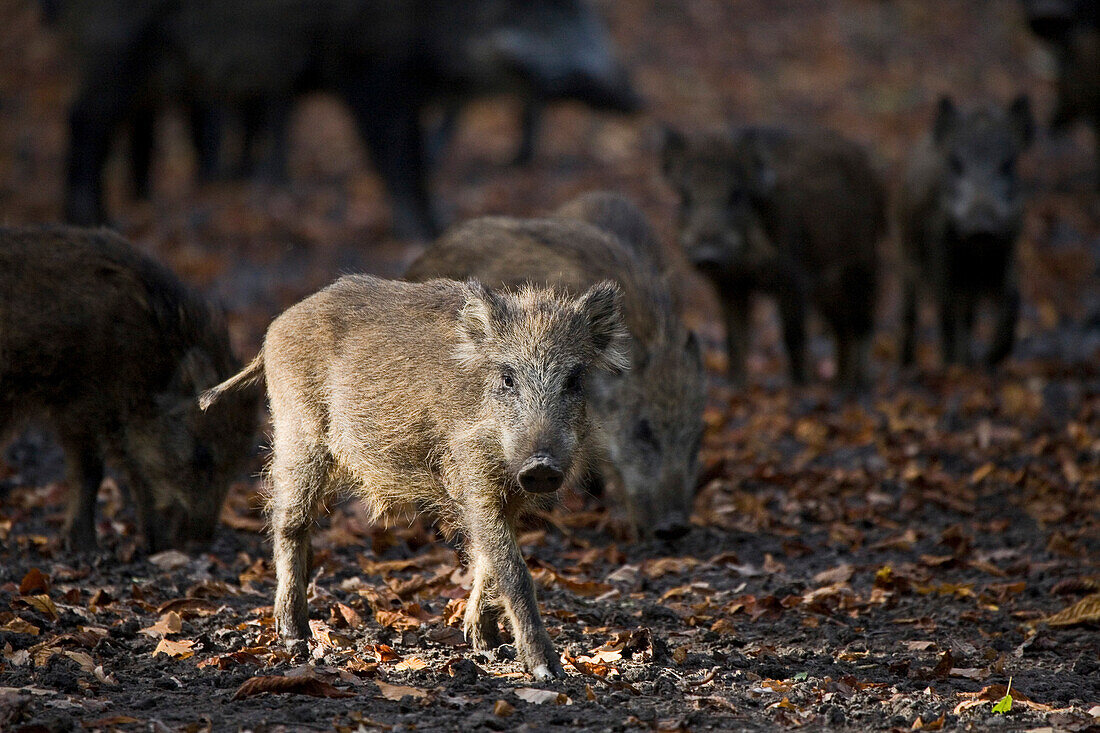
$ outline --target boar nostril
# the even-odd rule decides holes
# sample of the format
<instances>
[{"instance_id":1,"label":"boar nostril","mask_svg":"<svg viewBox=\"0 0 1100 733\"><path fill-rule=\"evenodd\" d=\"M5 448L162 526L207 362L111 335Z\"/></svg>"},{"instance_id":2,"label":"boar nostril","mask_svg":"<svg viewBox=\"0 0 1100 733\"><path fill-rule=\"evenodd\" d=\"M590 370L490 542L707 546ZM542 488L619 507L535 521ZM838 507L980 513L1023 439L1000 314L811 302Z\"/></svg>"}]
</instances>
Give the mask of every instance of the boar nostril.
<instances>
[{"instance_id":1,"label":"boar nostril","mask_svg":"<svg viewBox=\"0 0 1100 733\"><path fill-rule=\"evenodd\" d=\"M518 482L523 489L532 493L547 493L555 491L563 484L564 474L548 457L537 456L530 459L518 475Z\"/></svg>"}]
</instances>

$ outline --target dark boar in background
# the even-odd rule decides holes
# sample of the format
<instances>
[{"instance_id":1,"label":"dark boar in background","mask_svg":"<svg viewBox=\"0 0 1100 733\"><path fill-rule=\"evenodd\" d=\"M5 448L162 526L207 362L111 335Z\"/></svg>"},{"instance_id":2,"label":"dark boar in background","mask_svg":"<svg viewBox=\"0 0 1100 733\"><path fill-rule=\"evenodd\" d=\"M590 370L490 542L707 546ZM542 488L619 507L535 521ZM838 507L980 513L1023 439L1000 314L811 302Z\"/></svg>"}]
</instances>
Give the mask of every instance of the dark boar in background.
<instances>
[{"instance_id":1,"label":"dark boar in background","mask_svg":"<svg viewBox=\"0 0 1100 733\"><path fill-rule=\"evenodd\" d=\"M210 541L229 484L250 454L256 427L258 399L237 397L205 415L194 404L197 395L236 370L223 320L162 267L136 252L125 240L105 230L1 228L0 233L0 434L11 431L24 420L43 419L55 429L66 452L71 479L66 531L73 548L89 548L95 545L95 506L106 463L112 465L126 482L134 503L139 527L150 550Z\"/></svg>"},{"instance_id":2,"label":"dark boar in background","mask_svg":"<svg viewBox=\"0 0 1100 733\"><path fill-rule=\"evenodd\" d=\"M705 378L697 339L682 325L659 243L644 215L627 199L611 193L590 193L567 204L548 219L523 219L488 217L470 221L449 231L412 264L405 277L420 281L435 277L476 278L490 285L514 287L529 282L563 288L578 295L600 280L613 279L622 287L624 316L631 338L631 370L622 374L593 374L589 386L589 401L601 449L600 463L594 466L607 491L638 536L677 534L687 528L695 489L705 395Z\"/></svg>"},{"instance_id":3,"label":"dark boar in background","mask_svg":"<svg viewBox=\"0 0 1100 733\"><path fill-rule=\"evenodd\" d=\"M930 290L938 305L943 355L945 362L967 364L972 361L971 336L977 305L984 296L992 300L997 311L996 330L984 361L994 366L1008 356L1013 348L1019 308L1017 244L1023 222L1024 200L1018 181L1017 160L1033 138L1033 121L1029 100L1021 95L1006 108L983 107L961 112L950 98L941 99L931 133L914 148L908 160L894 205L897 232L905 264L903 306L902 364L913 363L918 321L917 296L922 286Z\"/></svg>"},{"instance_id":4,"label":"dark boar in background","mask_svg":"<svg viewBox=\"0 0 1100 733\"><path fill-rule=\"evenodd\" d=\"M500 645L498 621L502 612L511 625L518 659L538 680L563 676L561 665L539 615L534 585L515 538L516 520L584 468L591 433L586 408L586 383L599 371L627 368L626 334L620 315L621 294L612 282L599 283L575 299L537 288L495 293L478 284L439 280L416 284L350 275L284 312L269 328L260 354L245 371L203 396L204 407L251 381L266 380L274 426L271 513L277 585L274 614L278 631L297 649L309 634L306 592L310 530L320 508L343 491L354 491L378 514L410 502L438 514L447 528L463 532L474 576L464 620L465 635L475 649L488 650Z\"/></svg>"},{"instance_id":5,"label":"dark boar in background","mask_svg":"<svg viewBox=\"0 0 1100 733\"><path fill-rule=\"evenodd\" d=\"M421 117L424 106L444 96L464 97L516 87L536 99L573 98L595 106L628 106L634 92L623 86L627 75L609 51L591 7L581 0L412 0L396 3L380 0L194 0L183 4L161 0L65 0L61 24L70 30L82 72L77 94L71 108L66 217L77 224L104 221L101 173L112 137L122 123L167 99L202 109L264 110L268 120L284 120L295 96L311 89L333 92L347 103L394 204L394 227L401 236L424 238L438 232L439 220L429 194Z\"/></svg>"},{"instance_id":6,"label":"dark boar in background","mask_svg":"<svg viewBox=\"0 0 1100 733\"><path fill-rule=\"evenodd\" d=\"M773 295L777 300L792 378L797 384L805 382L805 323L810 305L815 307L834 332L837 344L838 377L852 388L866 381L876 288L876 248L885 231L885 192L863 148L829 131L793 132L780 129L749 127L729 133L684 133L666 129L663 153L664 176L680 196L680 241L688 259L714 284L721 301L727 328L730 376L735 383L744 383L749 342L750 295L757 291Z\"/></svg>"},{"instance_id":7,"label":"dark boar in background","mask_svg":"<svg viewBox=\"0 0 1100 733\"><path fill-rule=\"evenodd\" d=\"M1057 60L1058 71L1056 104L1051 120L1052 127L1058 132L1076 121L1086 122L1096 130L1100 121L1100 0L1024 0L1024 6L1029 25L1035 34L1049 45ZM1100 185L1100 164L1096 180Z\"/></svg>"}]
</instances>

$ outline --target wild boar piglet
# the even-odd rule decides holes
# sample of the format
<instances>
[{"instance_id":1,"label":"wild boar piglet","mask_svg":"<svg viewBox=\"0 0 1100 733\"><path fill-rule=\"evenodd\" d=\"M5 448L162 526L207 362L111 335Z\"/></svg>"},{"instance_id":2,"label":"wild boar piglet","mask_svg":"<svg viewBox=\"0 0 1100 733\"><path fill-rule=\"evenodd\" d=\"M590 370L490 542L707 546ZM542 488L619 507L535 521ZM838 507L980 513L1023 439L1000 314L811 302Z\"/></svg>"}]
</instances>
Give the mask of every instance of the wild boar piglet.
<instances>
[{"instance_id":1,"label":"wild boar piglet","mask_svg":"<svg viewBox=\"0 0 1100 733\"><path fill-rule=\"evenodd\" d=\"M582 194L545 218L482 217L455 227L433 244L410 267L405 276L413 280L473 277L492 286L516 287L529 281L579 294L603 279L612 279L622 288L624 321L630 333L631 369L624 374L596 373L590 383L589 404L599 449L588 476L583 477L585 486L603 485L610 507L624 518L627 529L636 537L671 537L685 533L692 510L703 427L702 415L705 398L705 379L698 341L680 320L673 274L650 223L636 205L621 195L601 191Z\"/></svg>"},{"instance_id":2,"label":"wild boar piglet","mask_svg":"<svg viewBox=\"0 0 1100 733\"><path fill-rule=\"evenodd\" d=\"M550 500L557 489L586 465L591 433L586 407L588 383L593 372L628 368L627 336L620 314L620 289L611 282L599 282L575 299L546 289L490 290L474 281L433 280L419 285L364 276L348 276L287 310L270 325L261 352L244 371L203 396L203 405L261 378L266 381L274 427L270 507L277 577L275 616L278 631L295 648L309 635L306 587L310 528L324 503L342 490L357 494L378 516L412 504L437 514L445 531L462 532L474 576L463 625L471 646L486 651L501 644L498 623L502 612L510 624L519 661L539 680L564 674L539 615L533 582L516 541L515 526L521 515Z\"/></svg>"},{"instance_id":3,"label":"wild boar piglet","mask_svg":"<svg viewBox=\"0 0 1100 733\"><path fill-rule=\"evenodd\" d=\"M230 483L252 452L260 400L239 394L204 415L194 402L200 393L238 370L222 315L182 285L170 271L138 252L126 241L110 231L55 227L51 228L0 228L0 436L26 421L44 420L56 431L66 453L71 482L65 532L71 547L85 549L95 546L95 505L106 464L112 465L129 488L146 546L150 551L210 542Z\"/></svg>"}]
</instances>

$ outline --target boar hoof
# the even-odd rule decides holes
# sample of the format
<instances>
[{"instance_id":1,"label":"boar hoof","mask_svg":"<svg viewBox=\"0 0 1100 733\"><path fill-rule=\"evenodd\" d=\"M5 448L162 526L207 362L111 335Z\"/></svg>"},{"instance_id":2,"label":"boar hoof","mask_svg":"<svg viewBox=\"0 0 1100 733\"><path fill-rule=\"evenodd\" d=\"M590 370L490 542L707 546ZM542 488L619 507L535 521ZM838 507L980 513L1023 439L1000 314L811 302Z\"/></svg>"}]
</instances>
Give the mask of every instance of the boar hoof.
<instances>
[{"instance_id":1,"label":"boar hoof","mask_svg":"<svg viewBox=\"0 0 1100 733\"><path fill-rule=\"evenodd\" d=\"M287 650L294 659L301 659L309 657L309 649L307 639L299 638L285 638L284 643Z\"/></svg>"},{"instance_id":2,"label":"boar hoof","mask_svg":"<svg viewBox=\"0 0 1100 733\"><path fill-rule=\"evenodd\" d=\"M540 682L564 678L565 674L560 664L550 664L544 663L535 665L530 669L530 673L535 680Z\"/></svg>"}]
</instances>

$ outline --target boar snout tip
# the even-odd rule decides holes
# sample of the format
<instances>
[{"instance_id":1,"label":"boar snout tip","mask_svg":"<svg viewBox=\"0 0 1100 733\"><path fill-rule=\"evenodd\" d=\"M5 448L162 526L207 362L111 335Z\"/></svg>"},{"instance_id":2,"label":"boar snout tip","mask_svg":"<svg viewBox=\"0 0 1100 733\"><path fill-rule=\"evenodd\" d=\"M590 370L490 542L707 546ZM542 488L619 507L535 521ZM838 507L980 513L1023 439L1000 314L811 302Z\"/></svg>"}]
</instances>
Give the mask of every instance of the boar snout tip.
<instances>
[{"instance_id":1,"label":"boar snout tip","mask_svg":"<svg viewBox=\"0 0 1100 733\"><path fill-rule=\"evenodd\" d=\"M564 480L564 473L552 458L543 454L538 454L529 458L517 475L517 480L522 489L531 493L541 494L553 492L560 488Z\"/></svg>"}]
</instances>

